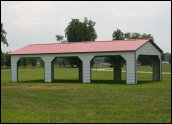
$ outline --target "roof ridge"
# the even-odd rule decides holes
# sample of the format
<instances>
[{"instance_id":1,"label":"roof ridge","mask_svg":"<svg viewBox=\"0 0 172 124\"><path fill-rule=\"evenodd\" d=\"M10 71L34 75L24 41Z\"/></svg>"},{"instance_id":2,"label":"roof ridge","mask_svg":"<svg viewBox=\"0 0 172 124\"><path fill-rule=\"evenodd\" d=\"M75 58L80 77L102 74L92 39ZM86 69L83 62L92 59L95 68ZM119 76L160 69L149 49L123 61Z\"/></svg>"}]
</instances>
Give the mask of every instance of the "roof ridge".
<instances>
[{"instance_id":1,"label":"roof ridge","mask_svg":"<svg viewBox=\"0 0 172 124\"><path fill-rule=\"evenodd\" d=\"M26 46L40 45L46 45L59 44L70 44L83 43L89 43L102 42L112 42L125 41L134 41L143 40L147 40L148 42L148 39L130 39L126 40L108 40L94 41L86 41L76 42L72 42L58 43L49 43L35 44L30 44Z\"/></svg>"}]
</instances>

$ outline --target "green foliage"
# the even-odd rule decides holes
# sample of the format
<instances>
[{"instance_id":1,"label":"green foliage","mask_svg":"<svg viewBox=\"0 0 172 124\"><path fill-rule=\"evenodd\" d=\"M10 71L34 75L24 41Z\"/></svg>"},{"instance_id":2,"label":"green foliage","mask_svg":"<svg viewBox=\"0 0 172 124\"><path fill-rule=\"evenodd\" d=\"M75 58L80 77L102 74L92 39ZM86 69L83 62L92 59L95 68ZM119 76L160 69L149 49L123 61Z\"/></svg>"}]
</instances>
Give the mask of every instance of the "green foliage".
<instances>
[{"instance_id":1,"label":"green foliage","mask_svg":"<svg viewBox=\"0 0 172 124\"><path fill-rule=\"evenodd\" d=\"M70 42L75 42L90 41L96 41L94 40L98 37L97 36L96 32L94 28L95 24L96 23L91 20L86 19L88 18L84 18L84 21L82 22L78 19L72 19L69 23L66 29L65 30L65 36L67 37L67 41ZM66 61L68 61L71 65L73 68L73 65L78 65L78 60L75 58L67 58Z\"/></svg>"},{"instance_id":2,"label":"green foliage","mask_svg":"<svg viewBox=\"0 0 172 124\"><path fill-rule=\"evenodd\" d=\"M7 34L5 30L3 28L3 24L1 22L1 43L2 43L8 46L8 43L6 38L6 34Z\"/></svg>"},{"instance_id":3,"label":"green foliage","mask_svg":"<svg viewBox=\"0 0 172 124\"><path fill-rule=\"evenodd\" d=\"M20 60L18 62L18 66L24 66L25 67L29 65L33 66L33 67L37 65L37 63L41 64L38 66L44 66L44 62L39 58L35 57L37 58L33 57L23 57L25 58L20 58Z\"/></svg>"},{"instance_id":4,"label":"green foliage","mask_svg":"<svg viewBox=\"0 0 172 124\"><path fill-rule=\"evenodd\" d=\"M18 62L18 66L22 66L27 67L25 66L29 65L30 61L29 63L29 58L23 57L25 58L21 57L23 58L20 58Z\"/></svg>"},{"instance_id":5,"label":"green foliage","mask_svg":"<svg viewBox=\"0 0 172 124\"><path fill-rule=\"evenodd\" d=\"M150 40L154 41L154 39L152 35L151 34L147 34L145 33L141 34L137 32L131 33L133 32L128 32L124 33L119 29L118 29L114 31L112 35L113 39L113 40L117 40L130 39L152 39Z\"/></svg>"},{"instance_id":6,"label":"green foliage","mask_svg":"<svg viewBox=\"0 0 172 124\"><path fill-rule=\"evenodd\" d=\"M37 58L32 58L30 59L31 63L32 66L36 66L37 64Z\"/></svg>"},{"instance_id":7,"label":"green foliage","mask_svg":"<svg viewBox=\"0 0 172 124\"><path fill-rule=\"evenodd\" d=\"M142 33L141 39L152 39L150 40L154 41L154 39L152 35L150 34L148 34L144 33L143 35Z\"/></svg>"},{"instance_id":8,"label":"green foliage","mask_svg":"<svg viewBox=\"0 0 172 124\"><path fill-rule=\"evenodd\" d=\"M164 61L171 63L171 53L162 53L161 60Z\"/></svg>"},{"instance_id":9,"label":"green foliage","mask_svg":"<svg viewBox=\"0 0 172 124\"><path fill-rule=\"evenodd\" d=\"M68 63L67 58L56 58L54 61L54 65L59 65L61 67L65 67Z\"/></svg>"},{"instance_id":10,"label":"green foliage","mask_svg":"<svg viewBox=\"0 0 172 124\"><path fill-rule=\"evenodd\" d=\"M132 33L128 32L124 34L125 38L130 39L132 37Z\"/></svg>"},{"instance_id":11,"label":"green foliage","mask_svg":"<svg viewBox=\"0 0 172 124\"><path fill-rule=\"evenodd\" d=\"M144 56L140 55L139 55L138 59L138 63L140 63L142 65L152 65L152 61L151 56L142 55Z\"/></svg>"},{"instance_id":12,"label":"green foliage","mask_svg":"<svg viewBox=\"0 0 172 124\"><path fill-rule=\"evenodd\" d=\"M1 66L3 66L3 65L7 67L10 67L11 65L11 57L7 51L7 53L3 53L1 50Z\"/></svg>"},{"instance_id":13,"label":"green foliage","mask_svg":"<svg viewBox=\"0 0 172 124\"><path fill-rule=\"evenodd\" d=\"M171 65L171 55L170 53L169 62Z\"/></svg>"},{"instance_id":14,"label":"green foliage","mask_svg":"<svg viewBox=\"0 0 172 124\"><path fill-rule=\"evenodd\" d=\"M84 18L84 21L82 22L81 23L79 19L72 19L71 22L70 21L66 29L65 30L65 36L67 37L67 41L70 42L74 42L89 41L96 41L94 40L98 37L97 36L96 32L94 28L95 24L96 23L91 20L86 19L88 18Z\"/></svg>"},{"instance_id":15,"label":"green foliage","mask_svg":"<svg viewBox=\"0 0 172 124\"><path fill-rule=\"evenodd\" d=\"M56 37L57 41L61 43L64 42L63 38L65 38L61 35L56 35Z\"/></svg>"},{"instance_id":16,"label":"green foliage","mask_svg":"<svg viewBox=\"0 0 172 124\"><path fill-rule=\"evenodd\" d=\"M134 33L132 33L131 38L134 39L140 39L141 38L141 34L136 32Z\"/></svg>"},{"instance_id":17,"label":"green foliage","mask_svg":"<svg viewBox=\"0 0 172 124\"><path fill-rule=\"evenodd\" d=\"M25 67L27 64L28 66L28 60L25 58L21 58L22 65Z\"/></svg>"},{"instance_id":18,"label":"green foliage","mask_svg":"<svg viewBox=\"0 0 172 124\"><path fill-rule=\"evenodd\" d=\"M4 55L2 51L1 52L1 66L3 66L3 57Z\"/></svg>"},{"instance_id":19,"label":"green foliage","mask_svg":"<svg viewBox=\"0 0 172 124\"><path fill-rule=\"evenodd\" d=\"M123 32L119 29L118 29L114 31L112 35L113 36L113 40L122 40L126 37L123 36L125 36Z\"/></svg>"}]
</instances>

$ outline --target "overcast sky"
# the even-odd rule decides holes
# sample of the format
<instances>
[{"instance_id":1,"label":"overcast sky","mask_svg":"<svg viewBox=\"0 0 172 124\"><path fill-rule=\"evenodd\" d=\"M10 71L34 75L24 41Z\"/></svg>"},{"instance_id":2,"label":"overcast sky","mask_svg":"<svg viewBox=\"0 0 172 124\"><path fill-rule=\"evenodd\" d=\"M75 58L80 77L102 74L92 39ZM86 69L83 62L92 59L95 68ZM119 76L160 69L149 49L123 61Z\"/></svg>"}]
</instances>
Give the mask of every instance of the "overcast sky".
<instances>
[{"instance_id":1,"label":"overcast sky","mask_svg":"<svg viewBox=\"0 0 172 124\"><path fill-rule=\"evenodd\" d=\"M129 2L111 1L105 2L99 1L101 2L93 1L95 2L87 1L76 2L64 1L46 1L42 2L36 1L19 1L15 2L11 1L1 1L1 21L4 25L4 29L6 30L7 34L7 39L9 44L9 48L1 44L2 52L12 51L22 47L29 44L48 43L56 43L55 35L58 34L64 35L64 31L71 19L74 18L80 19L82 22L85 16L95 22L96 22L95 29L97 33L98 37L95 41L102 40L112 40L112 32L118 28L125 32L130 32L149 33L153 35L156 43L164 52L171 52L171 2L166 2L162 1L160 2L143 2Z\"/></svg>"}]
</instances>

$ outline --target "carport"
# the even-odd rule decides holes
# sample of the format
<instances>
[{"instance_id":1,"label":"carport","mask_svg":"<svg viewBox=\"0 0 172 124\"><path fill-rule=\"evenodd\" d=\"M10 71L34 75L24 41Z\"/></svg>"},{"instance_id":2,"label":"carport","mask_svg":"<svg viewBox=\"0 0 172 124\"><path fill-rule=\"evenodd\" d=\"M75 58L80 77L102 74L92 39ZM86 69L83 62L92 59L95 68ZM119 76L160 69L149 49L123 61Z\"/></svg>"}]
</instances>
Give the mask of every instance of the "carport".
<instances>
[{"instance_id":1,"label":"carport","mask_svg":"<svg viewBox=\"0 0 172 124\"><path fill-rule=\"evenodd\" d=\"M59 57L77 57L81 60L79 68L79 76L80 80L84 83L90 83L91 81L91 70L90 61L96 56L113 56L114 60L114 80L120 81L121 79L121 58L123 58L126 62L126 83L129 84L137 84L137 60L140 54L141 55L147 55L151 56L153 64L153 80L158 81L162 80L161 67L161 57L162 51L153 41L146 39L138 39L136 40L124 40L102 41L89 41L81 42L63 43L41 44L31 44L10 53L11 55L11 78L12 82L17 82L18 80L18 67L17 63L20 58L23 57L40 57L44 62L44 78L45 82L52 82L54 75L53 62L54 58Z\"/></svg>"}]
</instances>

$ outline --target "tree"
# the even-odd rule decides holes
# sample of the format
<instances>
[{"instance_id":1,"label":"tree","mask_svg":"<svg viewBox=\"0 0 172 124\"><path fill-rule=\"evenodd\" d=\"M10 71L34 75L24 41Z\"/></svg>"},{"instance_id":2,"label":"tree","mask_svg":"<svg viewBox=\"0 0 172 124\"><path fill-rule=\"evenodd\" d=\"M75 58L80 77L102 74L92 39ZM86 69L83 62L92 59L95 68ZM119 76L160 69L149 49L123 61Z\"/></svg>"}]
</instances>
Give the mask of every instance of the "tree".
<instances>
[{"instance_id":1,"label":"tree","mask_svg":"<svg viewBox=\"0 0 172 124\"><path fill-rule=\"evenodd\" d=\"M81 23L79 19L72 19L71 22L70 21L66 29L65 30L65 37L67 37L67 41L70 42L75 42L90 41L96 41L94 40L98 37L97 36L96 32L94 28L95 24L96 23L91 20L86 19L88 18L84 18L84 21L82 22Z\"/></svg>"},{"instance_id":2,"label":"tree","mask_svg":"<svg viewBox=\"0 0 172 124\"><path fill-rule=\"evenodd\" d=\"M9 52L5 53L1 52L1 66L6 65L4 66L10 67L11 65L11 56L7 53Z\"/></svg>"},{"instance_id":3,"label":"tree","mask_svg":"<svg viewBox=\"0 0 172 124\"><path fill-rule=\"evenodd\" d=\"M56 38L58 42L62 43L64 41L63 38L65 38L61 35L56 35Z\"/></svg>"},{"instance_id":4,"label":"tree","mask_svg":"<svg viewBox=\"0 0 172 124\"><path fill-rule=\"evenodd\" d=\"M119 29L118 29L114 31L112 35L114 41L115 40L122 40L126 37L123 36L125 36L123 32Z\"/></svg>"},{"instance_id":5,"label":"tree","mask_svg":"<svg viewBox=\"0 0 172 124\"><path fill-rule=\"evenodd\" d=\"M3 28L3 24L1 22L1 43L6 44L8 47L8 43L6 38L6 34L7 34L5 30Z\"/></svg>"},{"instance_id":6,"label":"tree","mask_svg":"<svg viewBox=\"0 0 172 124\"><path fill-rule=\"evenodd\" d=\"M33 65L33 67L37 65L37 58L36 58L32 57L34 58L29 58L29 60L31 64L32 67Z\"/></svg>"},{"instance_id":7,"label":"tree","mask_svg":"<svg viewBox=\"0 0 172 124\"><path fill-rule=\"evenodd\" d=\"M4 61L3 63L4 59L4 54L1 50L1 66L5 65L4 64Z\"/></svg>"},{"instance_id":8,"label":"tree","mask_svg":"<svg viewBox=\"0 0 172 124\"><path fill-rule=\"evenodd\" d=\"M143 35L142 33L141 39L152 39L150 40L154 41L154 39L152 35L150 34L148 34L144 33Z\"/></svg>"},{"instance_id":9,"label":"tree","mask_svg":"<svg viewBox=\"0 0 172 124\"><path fill-rule=\"evenodd\" d=\"M21 58L21 63L25 68L27 64L27 58L23 57L25 58Z\"/></svg>"},{"instance_id":10,"label":"tree","mask_svg":"<svg viewBox=\"0 0 172 124\"><path fill-rule=\"evenodd\" d=\"M127 39L131 39L131 37L132 33L128 32L124 34L124 37Z\"/></svg>"},{"instance_id":11,"label":"tree","mask_svg":"<svg viewBox=\"0 0 172 124\"><path fill-rule=\"evenodd\" d=\"M167 53L169 52L165 53L162 53L161 60L161 61L165 61L171 63L170 60L171 62L171 53Z\"/></svg>"},{"instance_id":12,"label":"tree","mask_svg":"<svg viewBox=\"0 0 172 124\"><path fill-rule=\"evenodd\" d=\"M5 64L7 67L11 67L11 55L8 54L8 51L6 54L6 59Z\"/></svg>"},{"instance_id":13,"label":"tree","mask_svg":"<svg viewBox=\"0 0 172 124\"><path fill-rule=\"evenodd\" d=\"M141 38L141 34L136 32L134 34L133 32L131 36L132 38L133 39L140 39Z\"/></svg>"},{"instance_id":14,"label":"tree","mask_svg":"<svg viewBox=\"0 0 172 124\"><path fill-rule=\"evenodd\" d=\"M152 39L150 40L154 41L154 39L152 35L150 34L143 33L142 36L140 33L136 32L134 33L128 32L124 34L124 37L127 39Z\"/></svg>"},{"instance_id":15,"label":"tree","mask_svg":"<svg viewBox=\"0 0 172 124\"><path fill-rule=\"evenodd\" d=\"M151 65L151 56L145 56L147 55L143 56L145 55L140 55L138 58L138 62L142 65Z\"/></svg>"},{"instance_id":16,"label":"tree","mask_svg":"<svg viewBox=\"0 0 172 124\"><path fill-rule=\"evenodd\" d=\"M96 23L92 21L87 19L88 18L84 18L84 22L83 23L85 30L84 36L85 34L84 39L86 41L94 41L97 37L97 35L95 31L94 27Z\"/></svg>"},{"instance_id":17,"label":"tree","mask_svg":"<svg viewBox=\"0 0 172 124\"><path fill-rule=\"evenodd\" d=\"M89 20L86 18L85 17L83 22L82 22L78 19L72 19L69 23L66 29L65 30L65 37L67 37L67 41L70 42L75 42L90 41L95 41L95 40L97 37L96 31L95 31L94 27L96 23L91 20ZM66 61L70 61L69 62L73 68L73 65L78 65L78 61L79 62L77 58L67 58Z\"/></svg>"},{"instance_id":18,"label":"tree","mask_svg":"<svg viewBox=\"0 0 172 124\"><path fill-rule=\"evenodd\" d=\"M170 53L169 62L171 65L171 55Z\"/></svg>"},{"instance_id":19,"label":"tree","mask_svg":"<svg viewBox=\"0 0 172 124\"><path fill-rule=\"evenodd\" d=\"M163 52L161 56L161 61L165 61L165 54Z\"/></svg>"}]
</instances>

